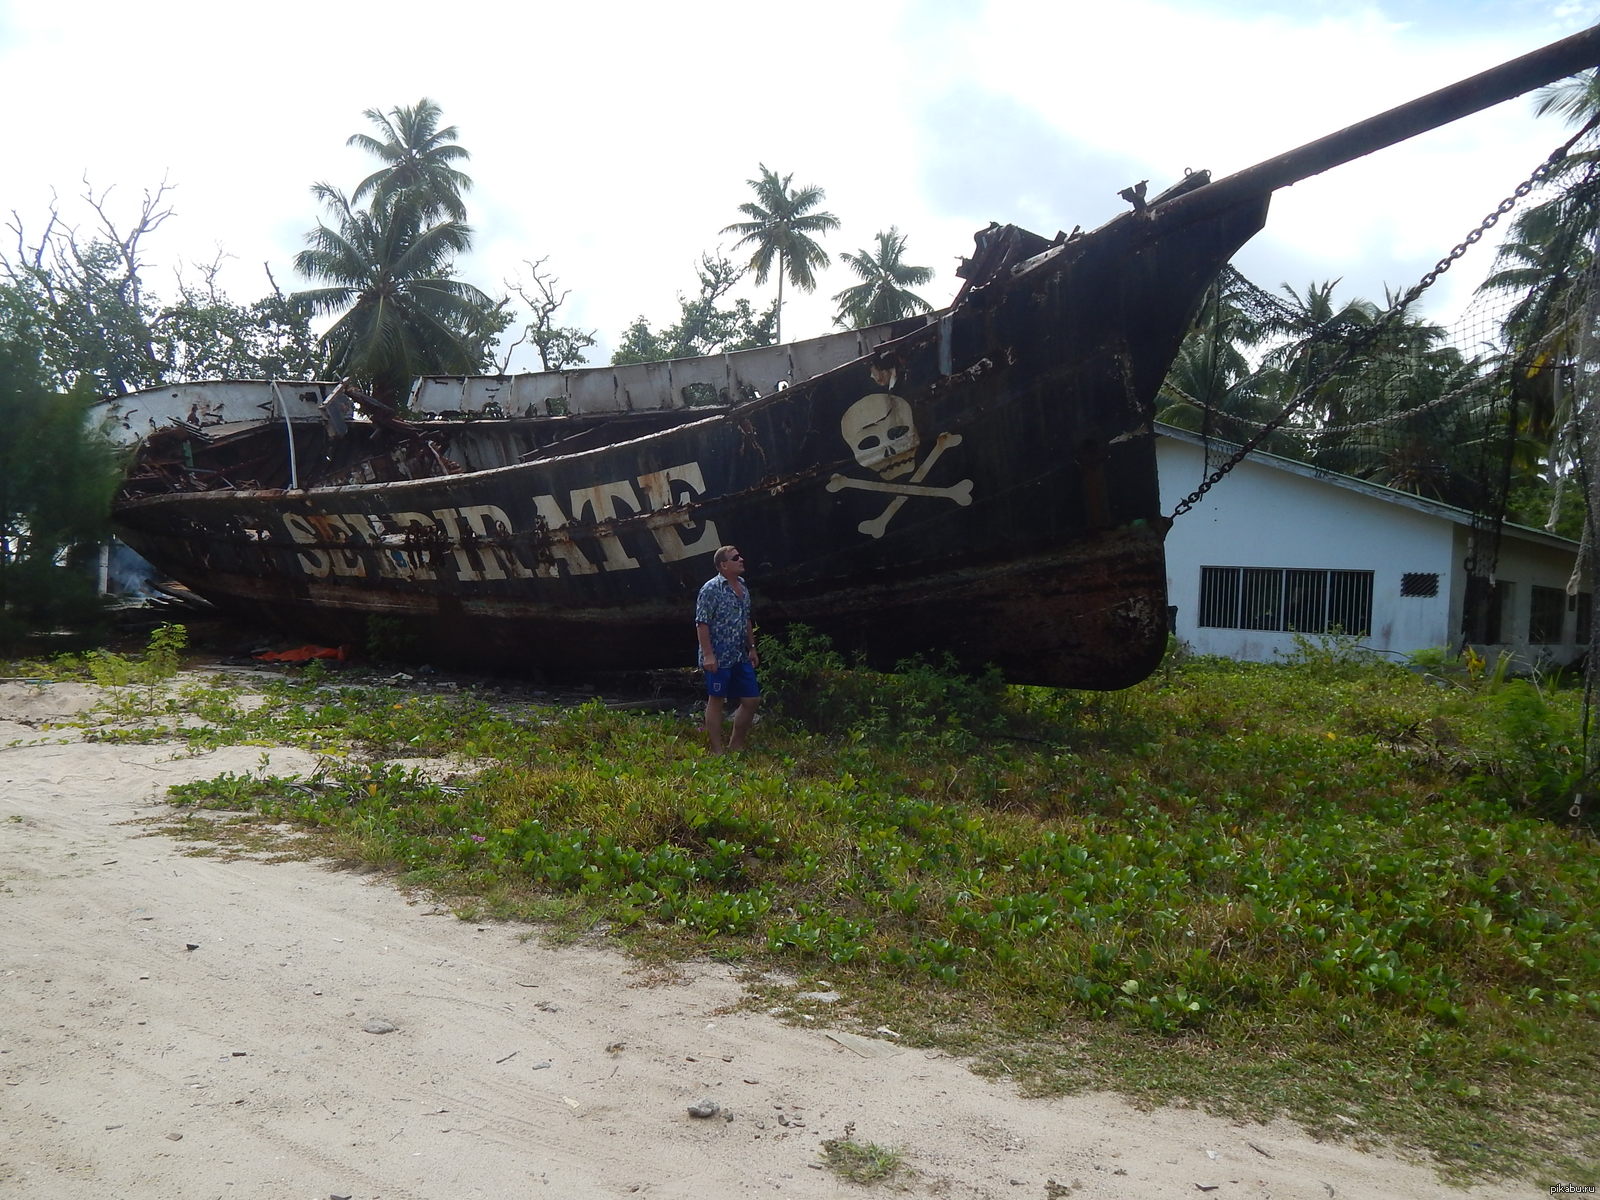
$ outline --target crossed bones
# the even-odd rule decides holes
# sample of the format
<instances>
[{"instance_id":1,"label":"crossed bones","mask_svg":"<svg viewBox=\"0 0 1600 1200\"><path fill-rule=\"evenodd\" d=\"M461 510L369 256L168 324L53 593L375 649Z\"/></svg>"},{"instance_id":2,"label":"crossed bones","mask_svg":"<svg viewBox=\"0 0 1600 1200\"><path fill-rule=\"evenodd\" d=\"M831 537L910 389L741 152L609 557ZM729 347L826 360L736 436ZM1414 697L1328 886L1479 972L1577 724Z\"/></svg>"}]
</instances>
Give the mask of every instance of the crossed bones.
<instances>
[{"instance_id":1,"label":"crossed bones","mask_svg":"<svg viewBox=\"0 0 1600 1200\"><path fill-rule=\"evenodd\" d=\"M945 488L922 486L922 482L944 450L961 444L962 434L940 433L927 456L918 466L907 483L901 484L879 479L858 479L835 473L825 487L831 493L846 488L888 493L895 496L878 518L859 523L859 531L877 539L883 536L889 523L908 499L914 496L949 499L963 507L971 504L972 479L965 479Z\"/></svg>"}]
</instances>

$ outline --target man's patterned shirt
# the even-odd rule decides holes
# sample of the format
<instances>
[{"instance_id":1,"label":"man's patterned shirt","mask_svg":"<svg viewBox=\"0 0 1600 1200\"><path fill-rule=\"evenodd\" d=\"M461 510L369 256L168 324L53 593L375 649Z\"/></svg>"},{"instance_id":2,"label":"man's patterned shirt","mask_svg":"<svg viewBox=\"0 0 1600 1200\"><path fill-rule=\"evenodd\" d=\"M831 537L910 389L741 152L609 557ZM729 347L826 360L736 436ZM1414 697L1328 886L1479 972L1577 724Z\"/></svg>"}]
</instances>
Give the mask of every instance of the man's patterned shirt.
<instances>
[{"instance_id":1,"label":"man's patterned shirt","mask_svg":"<svg viewBox=\"0 0 1600 1200\"><path fill-rule=\"evenodd\" d=\"M743 596L736 594L730 581L719 574L706 582L698 593L695 612L695 623L708 625L712 649L720 669L747 661L748 635L751 607L749 584L743 585Z\"/></svg>"}]
</instances>

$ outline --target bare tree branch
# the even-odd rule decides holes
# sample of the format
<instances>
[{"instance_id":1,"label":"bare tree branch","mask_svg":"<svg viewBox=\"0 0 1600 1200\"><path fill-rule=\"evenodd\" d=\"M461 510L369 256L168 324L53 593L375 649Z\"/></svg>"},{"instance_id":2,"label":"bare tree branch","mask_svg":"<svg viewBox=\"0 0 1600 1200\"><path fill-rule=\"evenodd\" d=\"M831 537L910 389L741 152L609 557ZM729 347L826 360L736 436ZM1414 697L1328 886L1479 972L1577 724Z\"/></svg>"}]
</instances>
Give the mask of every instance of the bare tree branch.
<instances>
[{"instance_id":1,"label":"bare tree branch","mask_svg":"<svg viewBox=\"0 0 1600 1200\"><path fill-rule=\"evenodd\" d=\"M525 335L508 349L506 361L509 365L510 350L525 340L530 340L538 350L543 368L547 372L582 363L584 359L582 352L595 342L594 332L570 327L556 327L553 319L570 294L570 289L558 291L559 283L556 277L544 271L547 256L536 261L524 259L537 295L530 295L528 288L519 281L506 281L506 286L528 306L532 319L525 330Z\"/></svg>"}]
</instances>

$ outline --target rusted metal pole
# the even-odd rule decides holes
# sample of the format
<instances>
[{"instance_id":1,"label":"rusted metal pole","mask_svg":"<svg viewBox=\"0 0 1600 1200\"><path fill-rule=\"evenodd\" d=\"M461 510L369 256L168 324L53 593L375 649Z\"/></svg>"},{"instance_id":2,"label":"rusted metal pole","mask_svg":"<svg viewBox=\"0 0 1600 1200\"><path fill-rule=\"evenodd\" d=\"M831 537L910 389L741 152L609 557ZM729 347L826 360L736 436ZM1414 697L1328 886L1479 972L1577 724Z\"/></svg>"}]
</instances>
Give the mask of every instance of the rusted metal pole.
<instances>
[{"instance_id":1,"label":"rusted metal pole","mask_svg":"<svg viewBox=\"0 0 1600 1200\"><path fill-rule=\"evenodd\" d=\"M1164 223L1181 224L1248 199L1260 197L1350 161L1454 121L1544 85L1600 65L1600 27L1596 26L1226 177L1149 210L1153 219Z\"/></svg>"}]
</instances>

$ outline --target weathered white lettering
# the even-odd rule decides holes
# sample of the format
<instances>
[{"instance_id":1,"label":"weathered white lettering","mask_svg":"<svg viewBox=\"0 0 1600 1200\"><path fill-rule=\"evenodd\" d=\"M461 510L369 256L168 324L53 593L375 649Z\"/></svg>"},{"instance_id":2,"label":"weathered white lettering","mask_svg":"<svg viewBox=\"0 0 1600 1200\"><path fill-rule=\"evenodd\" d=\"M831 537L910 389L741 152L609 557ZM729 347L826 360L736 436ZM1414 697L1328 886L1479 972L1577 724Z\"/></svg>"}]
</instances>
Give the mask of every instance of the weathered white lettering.
<instances>
[{"instance_id":1,"label":"weathered white lettering","mask_svg":"<svg viewBox=\"0 0 1600 1200\"><path fill-rule=\"evenodd\" d=\"M573 542L564 529L571 521L553 495L535 496L533 501L536 512L544 521L549 531L548 551L557 559L566 564L569 573L576 575L597 573L599 568L586 557ZM548 577L557 577L559 572L555 562L539 567L539 574Z\"/></svg>"},{"instance_id":2,"label":"weathered white lettering","mask_svg":"<svg viewBox=\"0 0 1600 1200\"><path fill-rule=\"evenodd\" d=\"M695 523L689 520L687 512L678 505L687 505L704 493L705 485L702 471L697 461L638 476L638 480L652 510L647 524L656 540L662 561L671 562L714 551L720 543L714 522ZM685 541L681 528L693 529L698 525L701 534L692 543ZM683 486L674 489L674 481ZM683 499L677 498L681 490Z\"/></svg>"},{"instance_id":3,"label":"weathered white lettering","mask_svg":"<svg viewBox=\"0 0 1600 1200\"><path fill-rule=\"evenodd\" d=\"M673 562L712 552L720 541L714 521L691 521L687 510L707 489L699 462L690 462L639 475L635 481L617 480L571 491L567 510L554 495L532 496L532 508L549 535L539 544L537 556L517 552L513 522L506 510L489 504L415 512L283 515L284 526L295 544L300 568L313 577L366 577L371 569L384 579L436 580L436 552L449 551L459 580L470 582L560 577L562 565L569 576L639 568L640 564L615 533L615 524L638 517L654 539L662 562ZM575 520L595 523L604 560L593 563L571 536Z\"/></svg>"},{"instance_id":4,"label":"weathered white lettering","mask_svg":"<svg viewBox=\"0 0 1600 1200\"><path fill-rule=\"evenodd\" d=\"M328 555L320 549L308 549L298 553L297 557L303 570L312 577L323 578L330 574L332 567ZM284 525L292 540L298 544L309 545L319 540L317 532L308 521L298 515L286 513L282 515Z\"/></svg>"},{"instance_id":5,"label":"weathered white lettering","mask_svg":"<svg viewBox=\"0 0 1600 1200\"><path fill-rule=\"evenodd\" d=\"M529 578L534 574L513 557L508 541L512 533L510 518L503 509L491 504L460 508L459 515L480 539L477 546L483 569L483 577L488 579Z\"/></svg>"},{"instance_id":6,"label":"weathered white lettering","mask_svg":"<svg viewBox=\"0 0 1600 1200\"><path fill-rule=\"evenodd\" d=\"M570 498L573 514L580 519L588 511L597 523L638 514L643 506L629 481L621 480L573 491ZM605 557L602 568L609 571L639 568L639 563L630 556L613 531L602 531L598 540ZM627 513L619 512L619 501L627 505Z\"/></svg>"},{"instance_id":7,"label":"weathered white lettering","mask_svg":"<svg viewBox=\"0 0 1600 1200\"><path fill-rule=\"evenodd\" d=\"M401 531L399 538L402 545L407 544L408 537L413 540L403 555L405 576L418 581L432 581L436 579L436 574L430 563L427 551L424 547L414 544L415 535L411 531L423 532L437 528L436 522L428 514L407 511L391 514L390 520L395 528Z\"/></svg>"},{"instance_id":8,"label":"weathered white lettering","mask_svg":"<svg viewBox=\"0 0 1600 1200\"><path fill-rule=\"evenodd\" d=\"M327 553L335 575L358 578L367 576L365 564L353 549L344 548L343 544L360 540L358 535L342 517L332 514L310 516L309 520L327 542L340 544Z\"/></svg>"}]
</instances>

